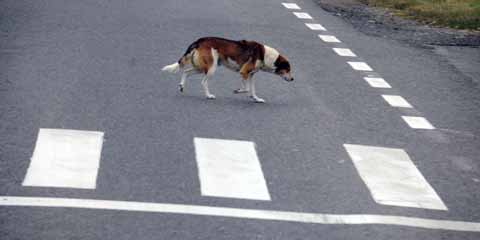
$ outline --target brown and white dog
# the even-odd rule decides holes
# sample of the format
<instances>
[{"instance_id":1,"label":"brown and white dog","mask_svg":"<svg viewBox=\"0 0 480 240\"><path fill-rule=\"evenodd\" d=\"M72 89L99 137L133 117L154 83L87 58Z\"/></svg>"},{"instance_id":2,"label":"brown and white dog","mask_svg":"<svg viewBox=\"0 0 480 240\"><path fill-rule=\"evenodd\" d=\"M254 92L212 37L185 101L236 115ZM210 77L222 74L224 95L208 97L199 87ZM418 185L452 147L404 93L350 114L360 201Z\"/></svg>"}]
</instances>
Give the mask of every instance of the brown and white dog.
<instances>
[{"instance_id":1,"label":"brown and white dog","mask_svg":"<svg viewBox=\"0 0 480 240\"><path fill-rule=\"evenodd\" d=\"M293 81L294 79L290 73L290 65L286 58L273 48L254 41L248 41L244 40L238 41L214 37L207 37L199 39L191 44L178 62L167 66L163 67L162 71L167 71L173 73L183 70L183 72L179 86L182 93L184 89L186 78L191 75L196 74L206 74L201 82L204 89L207 99L215 99L215 96L211 94L208 88L208 81L212 76L216 70L217 66L222 65L229 69L240 73L242 80L242 87L234 91L234 93L250 93L250 97L256 102L264 103L265 101L256 95L253 75L259 71L263 71L275 74L280 76L287 81Z\"/></svg>"}]
</instances>

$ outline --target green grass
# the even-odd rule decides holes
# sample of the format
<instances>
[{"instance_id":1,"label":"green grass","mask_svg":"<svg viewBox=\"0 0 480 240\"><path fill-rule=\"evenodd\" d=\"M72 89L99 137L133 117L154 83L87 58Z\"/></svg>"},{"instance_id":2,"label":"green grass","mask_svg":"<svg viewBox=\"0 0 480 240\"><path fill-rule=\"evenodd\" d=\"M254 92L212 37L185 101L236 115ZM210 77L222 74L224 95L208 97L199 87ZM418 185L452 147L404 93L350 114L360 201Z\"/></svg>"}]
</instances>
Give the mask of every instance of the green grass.
<instances>
[{"instance_id":1,"label":"green grass","mask_svg":"<svg viewBox=\"0 0 480 240\"><path fill-rule=\"evenodd\" d=\"M388 8L394 10L394 14L404 17L416 19L428 24L443 26L460 29L469 29L480 30L480 0L360 0L363 2L368 4L368 5Z\"/></svg>"}]
</instances>

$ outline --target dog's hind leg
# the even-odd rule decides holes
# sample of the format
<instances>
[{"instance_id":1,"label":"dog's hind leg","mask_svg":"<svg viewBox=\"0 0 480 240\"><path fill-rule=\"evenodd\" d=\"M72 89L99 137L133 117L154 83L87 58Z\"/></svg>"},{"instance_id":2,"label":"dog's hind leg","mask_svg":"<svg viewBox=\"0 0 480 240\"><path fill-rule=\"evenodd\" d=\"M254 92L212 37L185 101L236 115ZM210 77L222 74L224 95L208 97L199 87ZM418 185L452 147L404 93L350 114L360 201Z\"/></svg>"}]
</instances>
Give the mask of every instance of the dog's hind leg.
<instances>
[{"instance_id":1,"label":"dog's hind leg","mask_svg":"<svg viewBox=\"0 0 480 240\"><path fill-rule=\"evenodd\" d=\"M242 79L241 80L241 88L234 90L235 95L236 94L245 93L249 92L249 89L247 83L246 85L246 81L248 81L248 79L246 80Z\"/></svg>"},{"instance_id":2,"label":"dog's hind leg","mask_svg":"<svg viewBox=\"0 0 480 240\"><path fill-rule=\"evenodd\" d=\"M206 74L201 83L204 89L205 94L208 99L215 99L215 97L214 95L210 93L208 86L208 81L215 72L218 64L218 51L212 48L211 51L212 62L210 62L208 70L206 73Z\"/></svg>"},{"instance_id":3,"label":"dog's hind leg","mask_svg":"<svg viewBox=\"0 0 480 240\"><path fill-rule=\"evenodd\" d=\"M207 75L202 79L202 82L201 83L204 89L205 94L208 100L209 99L214 99L216 98L215 95L211 94L208 87L208 80L210 77L211 76Z\"/></svg>"},{"instance_id":4,"label":"dog's hind leg","mask_svg":"<svg viewBox=\"0 0 480 240\"><path fill-rule=\"evenodd\" d=\"M179 84L179 88L180 92L183 92L185 87L185 83L187 78L188 77L195 74L199 74L200 73L197 69L193 68L185 69L182 75L181 80Z\"/></svg>"}]
</instances>

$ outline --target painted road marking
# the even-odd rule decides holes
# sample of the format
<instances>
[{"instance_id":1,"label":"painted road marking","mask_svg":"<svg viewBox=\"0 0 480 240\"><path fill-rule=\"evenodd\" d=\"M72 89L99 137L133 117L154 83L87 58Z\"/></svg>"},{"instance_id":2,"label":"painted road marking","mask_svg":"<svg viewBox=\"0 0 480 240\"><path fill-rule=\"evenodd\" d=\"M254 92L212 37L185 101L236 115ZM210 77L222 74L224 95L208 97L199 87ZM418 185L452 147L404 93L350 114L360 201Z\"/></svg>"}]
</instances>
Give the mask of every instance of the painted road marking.
<instances>
[{"instance_id":1,"label":"painted road marking","mask_svg":"<svg viewBox=\"0 0 480 240\"><path fill-rule=\"evenodd\" d=\"M330 35L318 35L319 38L325 42L336 43L340 43L341 41L334 36Z\"/></svg>"},{"instance_id":2,"label":"painted road marking","mask_svg":"<svg viewBox=\"0 0 480 240\"><path fill-rule=\"evenodd\" d=\"M364 79L368 82L371 87L378 88L393 88L382 78L376 78L368 77L364 77Z\"/></svg>"},{"instance_id":3,"label":"painted road marking","mask_svg":"<svg viewBox=\"0 0 480 240\"><path fill-rule=\"evenodd\" d=\"M256 152L254 142L242 141L199 138L195 138L194 141L202 195L209 196L261 200L271 200Z\"/></svg>"},{"instance_id":4,"label":"painted road marking","mask_svg":"<svg viewBox=\"0 0 480 240\"><path fill-rule=\"evenodd\" d=\"M313 19L308 13L302 12L293 12L293 13L297 18L302 19Z\"/></svg>"},{"instance_id":5,"label":"painted road marking","mask_svg":"<svg viewBox=\"0 0 480 240\"><path fill-rule=\"evenodd\" d=\"M412 105L407 102L403 97L396 95L382 95L382 96L386 102L390 104L393 107L412 108Z\"/></svg>"},{"instance_id":6,"label":"painted road marking","mask_svg":"<svg viewBox=\"0 0 480 240\"><path fill-rule=\"evenodd\" d=\"M322 31L326 31L326 27L325 29L321 24L305 23L305 24L309 29L317 31L318 30Z\"/></svg>"},{"instance_id":7,"label":"painted road marking","mask_svg":"<svg viewBox=\"0 0 480 240\"><path fill-rule=\"evenodd\" d=\"M373 70L369 65L364 62L347 62L354 70L361 71L373 71Z\"/></svg>"},{"instance_id":8,"label":"painted road marking","mask_svg":"<svg viewBox=\"0 0 480 240\"><path fill-rule=\"evenodd\" d=\"M288 9L301 9L297 4L293 3L282 3L283 6Z\"/></svg>"},{"instance_id":9,"label":"painted road marking","mask_svg":"<svg viewBox=\"0 0 480 240\"><path fill-rule=\"evenodd\" d=\"M312 213L281 211L254 209L249 209L195 205L191 205L160 203L138 202L85 199L61 198L25 197L5 196L0 196L0 206L53 207L112 210L142 212L194 215L224 217L247 219L279 221L320 224L345 225L393 225L405 227L412 227L429 229L472 232L480 232L480 223L476 222L457 221L410 217L387 215L353 214L332 214Z\"/></svg>"},{"instance_id":10,"label":"painted road marking","mask_svg":"<svg viewBox=\"0 0 480 240\"><path fill-rule=\"evenodd\" d=\"M321 34L317 36L321 39L323 40L321 41L328 42L338 43L341 41L339 40L335 36L329 35L321 35Z\"/></svg>"},{"instance_id":11,"label":"painted road marking","mask_svg":"<svg viewBox=\"0 0 480 240\"><path fill-rule=\"evenodd\" d=\"M356 56L350 49L346 48L333 48L334 51L340 56L352 57L356 57Z\"/></svg>"},{"instance_id":12,"label":"painted road marking","mask_svg":"<svg viewBox=\"0 0 480 240\"><path fill-rule=\"evenodd\" d=\"M435 129L435 128L428 120L423 117L404 116L402 116L403 120L412 128L417 129Z\"/></svg>"},{"instance_id":13,"label":"painted road marking","mask_svg":"<svg viewBox=\"0 0 480 240\"><path fill-rule=\"evenodd\" d=\"M104 132L100 132L56 129L55 129L40 129L35 148L26 176L23 182L23 186L48 187L78 188L87 189L95 189L96 185L96 179L100 161Z\"/></svg>"},{"instance_id":14,"label":"painted road marking","mask_svg":"<svg viewBox=\"0 0 480 240\"><path fill-rule=\"evenodd\" d=\"M345 148L352 160L360 176L367 186L376 202L380 204L407 207L422 208L440 210L447 210L447 208L435 191L425 179L406 153L403 149L387 148L348 144L344 144Z\"/></svg>"}]
</instances>

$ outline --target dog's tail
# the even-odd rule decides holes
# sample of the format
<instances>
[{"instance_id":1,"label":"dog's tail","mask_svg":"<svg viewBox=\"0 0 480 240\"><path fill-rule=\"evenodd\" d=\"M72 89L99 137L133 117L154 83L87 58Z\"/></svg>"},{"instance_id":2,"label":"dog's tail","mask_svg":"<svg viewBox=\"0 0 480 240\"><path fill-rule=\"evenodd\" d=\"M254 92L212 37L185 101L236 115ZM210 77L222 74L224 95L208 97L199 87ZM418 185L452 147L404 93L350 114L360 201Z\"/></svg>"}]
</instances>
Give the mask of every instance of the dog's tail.
<instances>
[{"instance_id":1,"label":"dog's tail","mask_svg":"<svg viewBox=\"0 0 480 240\"><path fill-rule=\"evenodd\" d=\"M177 73L180 69L180 65L177 61L176 63L171 64L163 67L162 70L162 71L166 71L172 73Z\"/></svg>"},{"instance_id":2,"label":"dog's tail","mask_svg":"<svg viewBox=\"0 0 480 240\"><path fill-rule=\"evenodd\" d=\"M183 55L178 61L178 62L165 66L162 69L162 71L166 71L172 73L177 73L188 61L188 57L199 45L199 43L201 39L200 39L196 41L189 46L186 51Z\"/></svg>"}]
</instances>

